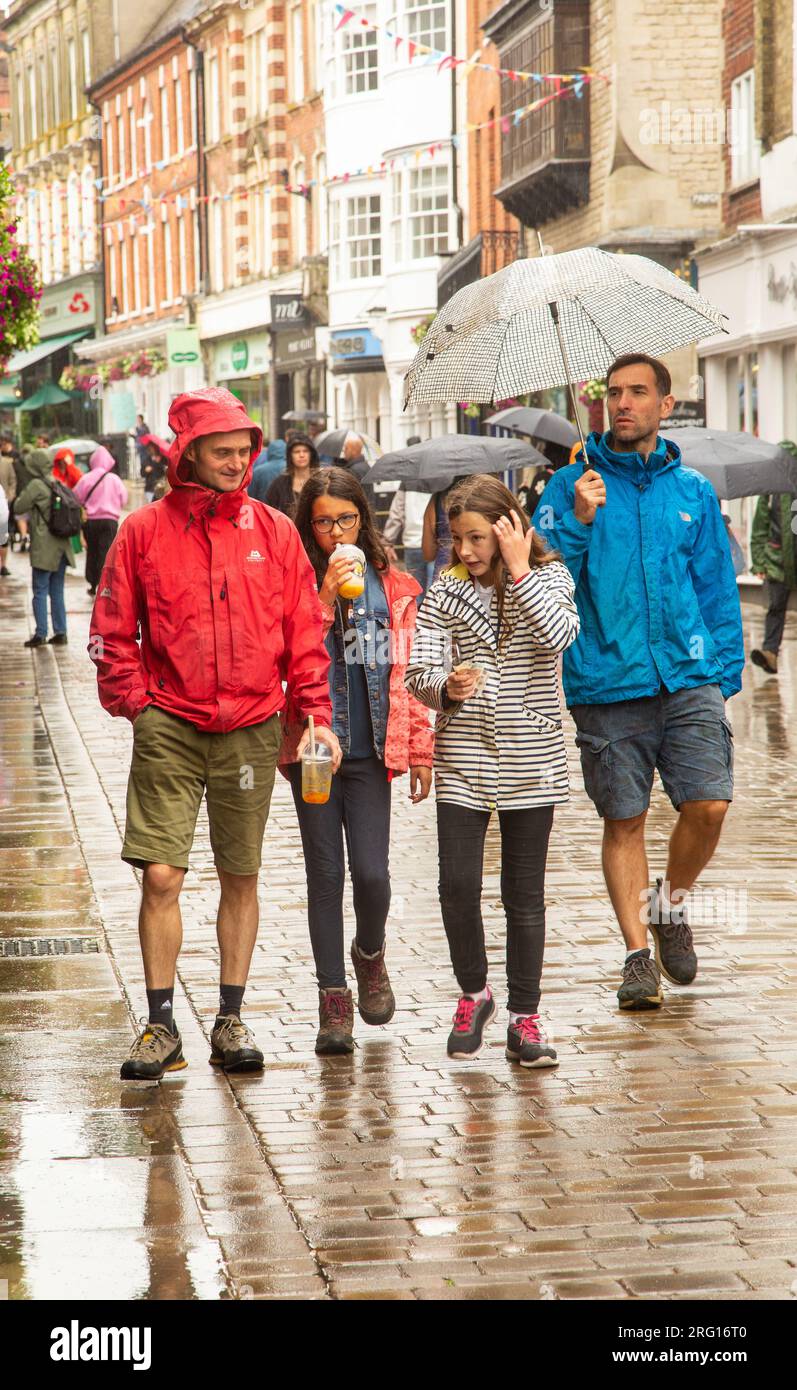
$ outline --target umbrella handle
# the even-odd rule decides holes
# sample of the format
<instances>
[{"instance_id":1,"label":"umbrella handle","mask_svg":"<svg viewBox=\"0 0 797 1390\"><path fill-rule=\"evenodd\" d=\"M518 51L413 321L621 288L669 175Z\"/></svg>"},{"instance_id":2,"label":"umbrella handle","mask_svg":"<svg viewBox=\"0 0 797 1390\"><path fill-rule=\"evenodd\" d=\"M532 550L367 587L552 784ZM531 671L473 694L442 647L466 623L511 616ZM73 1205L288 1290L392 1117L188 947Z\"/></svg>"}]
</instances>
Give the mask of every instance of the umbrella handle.
<instances>
[{"instance_id":1,"label":"umbrella handle","mask_svg":"<svg viewBox=\"0 0 797 1390\"><path fill-rule=\"evenodd\" d=\"M585 437L576 406L574 387L571 378L570 366L559 316L558 305L556 301L551 301L548 306L557 334L561 354L565 371L567 386L569 393L576 426L578 431L584 458L584 471L588 470L590 466L588 459Z\"/></svg>"},{"instance_id":2,"label":"umbrella handle","mask_svg":"<svg viewBox=\"0 0 797 1390\"><path fill-rule=\"evenodd\" d=\"M570 397L575 423L578 431L584 458L584 472L590 468L587 454L586 443L577 408L568 357L559 317L558 302L549 300L549 309L556 331L565 372L565 376ZM544 257L546 252L541 233L538 228L537 233L540 255Z\"/></svg>"}]
</instances>

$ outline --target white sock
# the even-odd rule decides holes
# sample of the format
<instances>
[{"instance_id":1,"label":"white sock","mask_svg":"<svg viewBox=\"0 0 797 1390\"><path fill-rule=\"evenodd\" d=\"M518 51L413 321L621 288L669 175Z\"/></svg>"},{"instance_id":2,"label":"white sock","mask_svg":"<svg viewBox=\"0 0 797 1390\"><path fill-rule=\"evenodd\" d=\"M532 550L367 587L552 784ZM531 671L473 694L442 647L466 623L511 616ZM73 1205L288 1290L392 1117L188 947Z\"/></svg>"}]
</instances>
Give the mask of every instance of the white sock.
<instances>
[{"instance_id":1,"label":"white sock","mask_svg":"<svg viewBox=\"0 0 797 1390\"><path fill-rule=\"evenodd\" d=\"M490 996L489 986L486 986L481 992L466 994L464 997L470 998L476 1002L481 1002L487 1000Z\"/></svg>"},{"instance_id":2,"label":"white sock","mask_svg":"<svg viewBox=\"0 0 797 1390\"><path fill-rule=\"evenodd\" d=\"M371 960L379 958L382 953L382 949L370 954L363 951L355 941L355 947L358 955L363 959Z\"/></svg>"}]
</instances>

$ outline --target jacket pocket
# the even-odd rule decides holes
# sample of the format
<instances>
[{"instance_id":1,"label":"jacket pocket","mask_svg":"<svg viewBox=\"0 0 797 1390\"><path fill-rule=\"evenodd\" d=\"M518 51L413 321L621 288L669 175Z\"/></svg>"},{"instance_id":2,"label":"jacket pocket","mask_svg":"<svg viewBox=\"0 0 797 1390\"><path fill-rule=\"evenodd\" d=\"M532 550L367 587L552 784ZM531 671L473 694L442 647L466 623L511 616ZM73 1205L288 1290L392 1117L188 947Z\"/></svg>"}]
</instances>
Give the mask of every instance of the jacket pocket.
<instances>
[{"instance_id":1,"label":"jacket pocket","mask_svg":"<svg viewBox=\"0 0 797 1390\"><path fill-rule=\"evenodd\" d=\"M522 713L533 725L541 730L553 732L561 731L562 727L562 719L553 719L540 711L530 706L524 704L522 707Z\"/></svg>"}]
</instances>

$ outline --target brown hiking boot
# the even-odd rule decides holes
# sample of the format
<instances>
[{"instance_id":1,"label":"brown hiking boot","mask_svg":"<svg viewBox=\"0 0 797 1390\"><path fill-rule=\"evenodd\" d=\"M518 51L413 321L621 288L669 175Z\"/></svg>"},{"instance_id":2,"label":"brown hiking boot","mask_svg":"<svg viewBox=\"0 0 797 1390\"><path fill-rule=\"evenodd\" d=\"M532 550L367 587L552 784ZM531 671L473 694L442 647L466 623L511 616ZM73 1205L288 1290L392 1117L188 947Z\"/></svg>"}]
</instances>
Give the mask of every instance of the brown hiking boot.
<instances>
[{"instance_id":1,"label":"brown hiking boot","mask_svg":"<svg viewBox=\"0 0 797 1390\"><path fill-rule=\"evenodd\" d=\"M378 956L371 958L362 955L354 940L351 946L351 957L358 983L358 1010L364 1022L373 1026L385 1024L390 1021L395 1010L395 1000L384 961L385 953L384 945Z\"/></svg>"},{"instance_id":2,"label":"brown hiking boot","mask_svg":"<svg viewBox=\"0 0 797 1390\"><path fill-rule=\"evenodd\" d=\"M319 1028L314 1051L319 1055L335 1055L351 1053L353 1049L353 998L350 990L320 989L319 994Z\"/></svg>"},{"instance_id":3,"label":"brown hiking boot","mask_svg":"<svg viewBox=\"0 0 797 1390\"><path fill-rule=\"evenodd\" d=\"M141 1031L132 1046L128 1057L121 1066L120 1075L123 1080L160 1080L166 1072L184 1069L187 1065L182 1053L182 1047L179 1033L173 1033L163 1025L150 1023L143 1018L140 1022Z\"/></svg>"},{"instance_id":4,"label":"brown hiking boot","mask_svg":"<svg viewBox=\"0 0 797 1390\"><path fill-rule=\"evenodd\" d=\"M751 651L751 661L769 674L776 675L778 671L778 659L776 654L765 649L755 649Z\"/></svg>"}]
</instances>

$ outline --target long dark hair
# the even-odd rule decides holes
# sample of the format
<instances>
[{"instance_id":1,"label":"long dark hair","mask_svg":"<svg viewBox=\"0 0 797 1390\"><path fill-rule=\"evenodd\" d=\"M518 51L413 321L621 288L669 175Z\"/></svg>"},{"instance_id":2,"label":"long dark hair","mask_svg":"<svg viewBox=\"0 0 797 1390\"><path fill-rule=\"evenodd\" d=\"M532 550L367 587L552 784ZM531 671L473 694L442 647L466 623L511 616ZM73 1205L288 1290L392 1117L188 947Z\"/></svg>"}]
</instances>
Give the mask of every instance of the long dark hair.
<instances>
[{"instance_id":1,"label":"long dark hair","mask_svg":"<svg viewBox=\"0 0 797 1390\"><path fill-rule=\"evenodd\" d=\"M292 459L293 451L300 446L306 447L310 454L310 471L320 468L320 460L318 452L310 437L303 434L296 434L291 438L286 450L286 471L293 480L294 468Z\"/></svg>"},{"instance_id":2,"label":"long dark hair","mask_svg":"<svg viewBox=\"0 0 797 1390\"><path fill-rule=\"evenodd\" d=\"M381 538L377 530L367 498L357 478L347 470L335 466L327 468L320 468L311 473L300 494L294 521L314 570L318 583L323 582L329 559L318 545L312 523L313 502L325 495L348 502L359 512L361 523L357 544L364 553L368 564L378 571L386 571L389 567L389 561ZM347 543L344 532L341 536L342 543Z\"/></svg>"}]
</instances>

